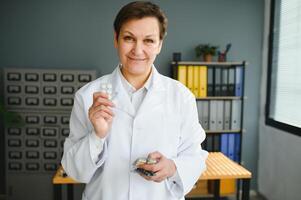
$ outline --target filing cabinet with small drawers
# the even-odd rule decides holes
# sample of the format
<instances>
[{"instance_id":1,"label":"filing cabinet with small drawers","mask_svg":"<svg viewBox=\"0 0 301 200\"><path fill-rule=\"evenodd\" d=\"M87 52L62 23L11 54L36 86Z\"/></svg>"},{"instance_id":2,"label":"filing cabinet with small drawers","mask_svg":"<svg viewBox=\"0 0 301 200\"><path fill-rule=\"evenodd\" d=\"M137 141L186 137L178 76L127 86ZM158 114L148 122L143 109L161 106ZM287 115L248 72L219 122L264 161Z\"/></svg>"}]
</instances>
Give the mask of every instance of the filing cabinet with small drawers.
<instances>
[{"instance_id":1,"label":"filing cabinet with small drawers","mask_svg":"<svg viewBox=\"0 0 301 200\"><path fill-rule=\"evenodd\" d=\"M4 70L4 86L5 106L9 109L23 109L38 108L54 110L58 109L65 110L71 110L73 103L73 95L79 88L88 82L95 79L96 71L72 70L48 70L26 69L12 69L8 68Z\"/></svg>"},{"instance_id":2,"label":"filing cabinet with small drawers","mask_svg":"<svg viewBox=\"0 0 301 200\"><path fill-rule=\"evenodd\" d=\"M96 78L96 71L92 70L72 70L50 69L30 69L6 68L3 73L4 77L4 100L5 106L8 110L17 112L25 123L23 127L5 127L5 137L6 169L8 173L38 173L42 174L49 173L53 174L60 162L62 156L64 140L69 134L69 120L75 92L82 86Z\"/></svg>"}]
</instances>

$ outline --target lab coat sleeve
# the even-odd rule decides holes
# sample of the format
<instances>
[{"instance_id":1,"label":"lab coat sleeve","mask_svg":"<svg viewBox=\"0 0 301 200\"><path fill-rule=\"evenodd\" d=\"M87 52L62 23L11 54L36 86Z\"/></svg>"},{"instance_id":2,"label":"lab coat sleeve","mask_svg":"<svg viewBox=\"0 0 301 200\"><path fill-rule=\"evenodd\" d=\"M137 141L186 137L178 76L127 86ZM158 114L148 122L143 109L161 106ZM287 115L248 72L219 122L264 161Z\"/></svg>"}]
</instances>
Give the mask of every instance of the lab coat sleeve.
<instances>
[{"instance_id":1,"label":"lab coat sleeve","mask_svg":"<svg viewBox=\"0 0 301 200\"><path fill-rule=\"evenodd\" d=\"M208 155L207 151L202 150L201 146L201 142L205 140L205 133L199 122L198 118L198 114L197 110L196 103L194 96L192 94L187 96L183 103L181 107L181 115L182 117L180 142L178 148L177 157L172 159L176 165L177 171L173 176L167 179L167 184L169 189L174 197L181 198L187 194L192 188L197 181L201 174L206 168L205 161Z\"/></svg>"},{"instance_id":2,"label":"lab coat sleeve","mask_svg":"<svg viewBox=\"0 0 301 200\"><path fill-rule=\"evenodd\" d=\"M92 131L92 132L89 136L89 140L90 146L91 156L94 163L98 163L101 159L102 152L104 147L105 139L106 138L100 138L97 136L96 135L94 131Z\"/></svg>"},{"instance_id":3,"label":"lab coat sleeve","mask_svg":"<svg viewBox=\"0 0 301 200\"><path fill-rule=\"evenodd\" d=\"M89 121L85 112L83 100L81 96L77 92L75 96L74 105L71 113L70 122L70 132L69 136L65 139L64 148L64 152L63 157L61 163L63 167L67 174L78 182L87 183L89 182L98 168L103 165L107 155L107 144L104 139L102 146L100 141L92 141L96 135L92 135L94 130L89 130L88 125ZM95 150L95 145L102 149ZM96 159L96 158L97 151L101 152Z\"/></svg>"}]
</instances>

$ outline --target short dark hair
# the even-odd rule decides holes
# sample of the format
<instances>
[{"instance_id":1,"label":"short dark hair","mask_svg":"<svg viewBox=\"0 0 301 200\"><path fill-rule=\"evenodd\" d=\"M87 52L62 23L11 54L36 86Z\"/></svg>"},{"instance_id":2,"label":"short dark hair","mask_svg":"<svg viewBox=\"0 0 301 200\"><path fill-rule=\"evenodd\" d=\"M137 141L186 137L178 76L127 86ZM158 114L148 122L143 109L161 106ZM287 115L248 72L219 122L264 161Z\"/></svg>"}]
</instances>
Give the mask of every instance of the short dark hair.
<instances>
[{"instance_id":1,"label":"short dark hair","mask_svg":"<svg viewBox=\"0 0 301 200\"><path fill-rule=\"evenodd\" d=\"M151 2L145 1L136 1L128 4L121 8L121 9L118 13L114 21L114 30L116 33L116 39L118 39L120 31L121 28L123 24L132 19L141 19L145 17L153 17L157 18L158 22L159 22L160 38L162 40L166 34L167 28L167 18L159 6Z\"/></svg>"}]
</instances>

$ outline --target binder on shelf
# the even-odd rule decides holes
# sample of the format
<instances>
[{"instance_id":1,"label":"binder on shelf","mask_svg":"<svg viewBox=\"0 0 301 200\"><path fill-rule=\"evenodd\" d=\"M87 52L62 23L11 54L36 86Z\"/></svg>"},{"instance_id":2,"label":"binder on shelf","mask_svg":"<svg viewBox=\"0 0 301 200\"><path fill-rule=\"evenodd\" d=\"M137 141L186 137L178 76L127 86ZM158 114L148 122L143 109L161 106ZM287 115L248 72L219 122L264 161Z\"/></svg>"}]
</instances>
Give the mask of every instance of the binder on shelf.
<instances>
[{"instance_id":1,"label":"binder on shelf","mask_svg":"<svg viewBox=\"0 0 301 200\"><path fill-rule=\"evenodd\" d=\"M182 65L177 66L178 69L177 70L177 80L184 84L186 87L187 83L187 67Z\"/></svg>"},{"instance_id":2,"label":"binder on shelf","mask_svg":"<svg viewBox=\"0 0 301 200\"><path fill-rule=\"evenodd\" d=\"M231 130L240 130L241 128L241 100L232 100L231 118Z\"/></svg>"},{"instance_id":3,"label":"binder on shelf","mask_svg":"<svg viewBox=\"0 0 301 200\"><path fill-rule=\"evenodd\" d=\"M195 96L195 97L199 97L200 93L199 95L199 84L200 72L200 68L196 66L193 66L193 92Z\"/></svg>"},{"instance_id":4,"label":"binder on shelf","mask_svg":"<svg viewBox=\"0 0 301 200\"><path fill-rule=\"evenodd\" d=\"M220 135L218 134L214 135L213 136L213 140L214 144L213 147L213 151L218 152L220 151Z\"/></svg>"},{"instance_id":5,"label":"binder on shelf","mask_svg":"<svg viewBox=\"0 0 301 200\"><path fill-rule=\"evenodd\" d=\"M209 110L210 114L209 115L210 121L209 126L209 130L215 130L213 131L217 130L217 122L216 124L217 118L217 102L216 100L212 100L211 102L210 100L210 105Z\"/></svg>"},{"instance_id":6,"label":"binder on shelf","mask_svg":"<svg viewBox=\"0 0 301 200\"><path fill-rule=\"evenodd\" d=\"M240 162L241 143L242 138L241 115L243 98L215 98L213 96L218 97L231 96L242 96L243 90L244 70L244 66L241 62L229 63L213 63L191 62L182 62L180 63L173 64L175 71L174 78L186 85L196 97L199 97L203 99L197 99L197 105L199 121L204 130L212 132L213 133L207 134L206 140L201 144L203 148L209 151L220 151L222 152L231 159L237 162ZM229 182L221 181L221 192L225 194L231 191L235 192L235 180L226 180ZM232 130L236 132L227 132L227 130ZM206 99L206 97L213 97L213 98Z\"/></svg>"},{"instance_id":7,"label":"binder on shelf","mask_svg":"<svg viewBox=\"0 0 301 200\"><path fill-rule=\"evenodd\" d=\"M236 190L236 180L234 179L222 179L220 182L220 195L223 196L227 195L234 194ZM208 189L209 193L214 193L214 183L211 179L209 182L208 180Z\"/></svg>"},{"instance_id":8,"label":"binder on shelf","mask_svg":"<svg viewBox=\"0 0 301 200\"><path fill-rule=\"evenodd\" d=\"M221 68L215 68L214 77L214 96L221 96Z\"/></svg>"},{"instance_id":9,"label":"binder on shelf","mask_svg":"<svg viewBox=\"0 0 301 200\"><path fill-rule=\"evenodd\" d=\"M209 101L201 101L202 103L202 110L203 108L202 112L203 110L202 115L202 123L203 129L208 130L209 130L209 119L210 121L209 116Z\"/></svg>"},{"instance_id":10,"label":"binder on shelf","mask_svg":"<svg viewBox=\"0 0 301 200\"><path fill-rule=\"evenodd\" d=\"M229 67L228 82L228 95L231 96L235 96L235 67L231 67L230 69Z\"/></svg>"},{"instance_id":11,"label":"binder on shelf","mask_svg":"<svg viewBox=\"0 0 301 200\"><path fill-rule=\"evenodd\" d=\"M235 152L235 134L231 133L232 134L228 134L228 154L227 156L232 160L234 160Z\"/></svg>"},{"instance_id":12,"label":"binder on shelf","mask_svg":"<svg viewBox=\"0 0 301 200\"><path fill-rule=\"evenodd\" d=\"M241 139L241 135L239 134L235 134L234 149L234 161L239 162L240 162L240 153Z\"/></svg>"},{"instance_id":13,"label":"binder on shelf","mask_svg":"<svg viewBox=\"0 0 301 200\"><path fill-rule=\"evenodd\" d=\"M220 130L219 131L223 130L224 124L224 101L220 100L218 101L216 101L216 105L217 109L216 110L216 130Z\"/></svg>"},{"instance_id":14,"label":"binder on shelf","mask_svg":"<svg viewBox=\"0 0 301 200\"><path fill-rule=\"evenodd\" d=\"M203 102L202 101L198 101L196 102L197 106L197 110L200 124L201 124L204 129L203 124Z\"/></svg>"},{"instance_id":15,"label":"binder on shelf","mask_svg":"<svg viewBox=\"0 0 301 200\"><path fill-rule=\"evenodd\" d=\"M207 95L207 67L205 66L200 66L199 69L199 97L206 97Z\"/></svg>"},{"instance_id":16,"label":"binder on shelf","mask_svg":"<svg viewBox=\"0 0 301 200\"><path fill-rule=\"evenodd\" d=\"M214 96L214 68L210 67L208 67L207 70L207 96Z\"/></svg>"},{"instance_id":17,"label":"binder on shelf","mask_svg":"<svg viewBox=\"0 0 301 200\"><path fill-rule=\"evenodd\" d=\"M237 66L235 70L235 96L242 96L242 79L244 78L243 75L243 70L242 66Z\"/></svg>"},{"instance_id":18,"label":"binder on shelf","mask_svg":"<svg viewBox=\"0 0 301 200\"><path fill-rule=\"evenodd\" d=\"M221 69L221 96L229 96L228 87L228 70L230 69L226 68L222 68L224 69Z\"/></svg>"},{"instance_id":19,"label":"binder on shelf","mask_svg":"<svg viewBox=\"0 0 301 200\"><path fill-rule=\"evenodd\" d=\"M224 155L228 156L228 133L224 133L220 135L222 136L221 137L220 150Z\"/></svg>"},{"instance_id":20,"label":"binder on shelf","mask_svg":"<svg viewBox=\"0 0 301 200\"><path fill-rule=\"evenodd\" d=\"M234 193L236 189L235 179L225 179L225 180L221 180L220 185L220 191L221 195L230 194ZM220 149L221 152L228 157L229 157L229 133L223 133L225 134L221 134ZM211 191L210 189L209 191Z\"/></svg>"},{"instance_id":21,"label":"binder on shelf","mask_svg":"<svg viewBox=\"0 0 301 200\"><path fill-rule=\"evenodd\" d=\"M229 100L225 100L224 103L224 130L230 130L231 116L231 101Z\"/></svg>"},{"instance_id":22,"label":"binder on shelf","mask_svg":"<svg viewBox=\"0 0 301 200\"><path fill-rule=\"evenodd\" d=\"M193 77L194 79L193 72L193 68L195 67L191 66L188 66L187 69L187 86L192 93L194 93L193 86Z\"/></svg>"},{"instance_id":23,"label":"binder on shelf","mask_svg":"<svg viewBox=\"0 0 301 200\"><path fill-rule=\"evenodd\" d=\"M207 143L206 141L206 150L210 152L214 151L213 150L213 135L208 135L207 133L206 139Z\"/></svg>"}]
</instances>

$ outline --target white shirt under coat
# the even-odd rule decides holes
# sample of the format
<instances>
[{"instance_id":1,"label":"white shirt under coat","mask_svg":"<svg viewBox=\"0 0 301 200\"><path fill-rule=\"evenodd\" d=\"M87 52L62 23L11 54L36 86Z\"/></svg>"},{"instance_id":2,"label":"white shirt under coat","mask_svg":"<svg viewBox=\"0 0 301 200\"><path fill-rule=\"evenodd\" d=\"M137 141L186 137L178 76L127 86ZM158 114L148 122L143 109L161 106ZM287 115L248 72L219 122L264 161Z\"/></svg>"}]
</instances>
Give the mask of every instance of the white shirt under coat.
<instances>
[{"instance_id":1,"label":"white shirt under coat","mask_svg":"<svg viewBox=\"0 0 301 200\"><path fill-rule=\"evenodd\" d=\"M179 82L159 74L153 66L152 73L145 85L141 89L142 93L137 95L138 101L135 103L129 94L119 67L111 74L103 76L81 88L76 94L70 120L70 136L65 140L62 164L67 174L79 182L86 183L86 187L83 196L83 200L105 200L109 199L120 200L158 200L183 200L185 194L189 192L201 174L206 169L205 163L208 153L201 149L200 143L205 139L204 131L199 123L195 99L192 93L183 85ZM112 108L115 115L111 128L106 138L102 140L95 135L92 125L88 117L88 111L93 102L93 93L101 90L100 85L111 83L113 87L113 100L116 106ZM133 170L133 163L137 158L144 157L155 151L159 151L166 157L174 161L177 168L176 175L159 183L146 180Z\"/></svg>"}]
</instances>

